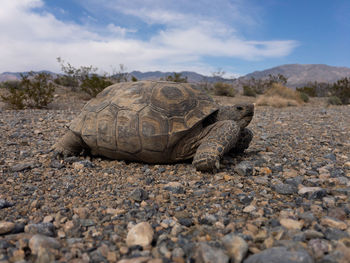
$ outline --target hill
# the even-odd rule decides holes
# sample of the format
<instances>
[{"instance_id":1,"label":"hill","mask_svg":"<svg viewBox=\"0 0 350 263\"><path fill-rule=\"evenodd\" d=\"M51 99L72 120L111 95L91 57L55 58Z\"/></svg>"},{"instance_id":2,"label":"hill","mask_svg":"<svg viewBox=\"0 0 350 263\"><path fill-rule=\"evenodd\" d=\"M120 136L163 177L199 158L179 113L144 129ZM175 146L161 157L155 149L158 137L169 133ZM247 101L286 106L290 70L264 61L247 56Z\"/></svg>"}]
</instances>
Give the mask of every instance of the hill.
<instances>
[{"instance_id":1,"label":"hill","mask_svg":"<svg viewBox=\"0 0 350 263\"><path fill-rule=\"evenodd\" d=\"M307 83L316 81L319 82L332 83L342 78L350 76L350 68L344 67L338 67L330 66L322 64L287 64L261 71L256 71L239 78L240 81L243 81L253 77L257 79L266 78L270 75L268 74L275 75L281 74L288 78L287 85L289 87L296 87L306 85Z\"/></svg>"}]
</instances>

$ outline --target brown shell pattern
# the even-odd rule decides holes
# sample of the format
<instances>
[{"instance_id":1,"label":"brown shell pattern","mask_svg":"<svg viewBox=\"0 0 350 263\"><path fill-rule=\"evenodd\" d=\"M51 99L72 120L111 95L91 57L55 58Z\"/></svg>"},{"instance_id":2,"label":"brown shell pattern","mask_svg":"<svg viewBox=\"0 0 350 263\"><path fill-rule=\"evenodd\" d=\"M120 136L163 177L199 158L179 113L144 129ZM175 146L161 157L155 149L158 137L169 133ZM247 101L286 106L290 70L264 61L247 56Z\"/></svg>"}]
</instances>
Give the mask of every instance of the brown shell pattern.
<instances>
[{"instance_id":1,"label":"brown shell pattern","mask_svg":"<svg viewBox=\"0 0 350 263\"><path fill-rule=\"evenodd\" d=\"M121 83L108 87L85 105L80 115L71 123L70 128L73 132L80 134L85 142L94 150L110 157L117 158L121 155L124 156L139 154L145 158L139 157L135 159L147 159L147 152L157 152L161 153L173 147L184 134L195 125L209 115L216 111L217 107L211 98L191 84L185 83L179 83L148 81Z\"/></svg>"}]
</instances>

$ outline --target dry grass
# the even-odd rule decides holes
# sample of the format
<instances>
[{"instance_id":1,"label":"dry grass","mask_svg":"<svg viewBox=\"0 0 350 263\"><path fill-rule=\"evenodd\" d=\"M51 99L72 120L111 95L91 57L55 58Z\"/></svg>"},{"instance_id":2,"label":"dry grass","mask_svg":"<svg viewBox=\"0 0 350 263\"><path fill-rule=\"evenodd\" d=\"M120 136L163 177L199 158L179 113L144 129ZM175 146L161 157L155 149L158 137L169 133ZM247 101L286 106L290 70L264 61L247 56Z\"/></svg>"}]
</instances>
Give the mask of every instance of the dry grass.
<instances>
[{"instance_id":1,"label":"dry grass","mask_svg":"<svg viewBox=\"0 0 350 263\"><path fill-rule=\"evenodd\" d=\"M302 104L303 104L303 102L298 92L295 91L280 84L273 84L272 88L269 89L266 93L262 95L257 99L256 104L262 106L271 106L281 108L281 107L294 106L298 106Z\"/></svg>"}]
</instances>

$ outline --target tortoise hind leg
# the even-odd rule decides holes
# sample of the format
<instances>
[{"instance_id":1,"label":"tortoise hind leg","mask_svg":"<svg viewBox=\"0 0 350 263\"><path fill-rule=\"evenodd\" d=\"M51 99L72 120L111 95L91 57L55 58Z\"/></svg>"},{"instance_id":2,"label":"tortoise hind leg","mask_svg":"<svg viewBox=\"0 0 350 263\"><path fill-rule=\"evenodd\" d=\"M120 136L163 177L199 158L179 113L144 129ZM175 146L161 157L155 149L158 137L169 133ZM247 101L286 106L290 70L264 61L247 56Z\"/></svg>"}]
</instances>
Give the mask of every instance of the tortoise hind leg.
<instances>
[{"instance_id":1,"label":"tortoise hind leg","mask_svg":"<svg viewBox=\"0 0 350 263\"><path fill-rule=\"evenodd\" d=\"M57 143L52 146L51 150L54 152L55 156L59 155L62 156L68 156L75 155L79 154L82 150L86 148L86 144L83 142L82 138L71 131L69 130Z\"/></svg>"},{"instance_id":2,"label":"tortoise hind leg","mask_svg":"<svg viewBox=\"0 0 350 263\"><path fill-rule=\"evenodd\" d=\"M197 170L206 171L210 171L216 168L219 169L220 165L220 160L224 154L231 150L235 145L237 141L240 132L240 128L235 121L227 120L225 121L220 121L213 124L214 126L206 137L202 141L197 150L192 162Z\"/></svg>"}]
</instances>

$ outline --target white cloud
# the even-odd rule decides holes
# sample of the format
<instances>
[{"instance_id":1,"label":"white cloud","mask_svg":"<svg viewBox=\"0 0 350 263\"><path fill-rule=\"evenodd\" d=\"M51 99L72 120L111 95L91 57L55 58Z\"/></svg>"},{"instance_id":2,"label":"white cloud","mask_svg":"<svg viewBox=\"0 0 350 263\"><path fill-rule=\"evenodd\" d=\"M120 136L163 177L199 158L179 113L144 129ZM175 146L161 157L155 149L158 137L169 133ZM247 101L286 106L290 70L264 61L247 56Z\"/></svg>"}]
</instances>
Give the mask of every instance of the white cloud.
<instances>
[{"instance_id":1,"label":"white cloud","mask_svg":"<svg viewBox=\"0 0 350 263\"><path fill-rule=\"evenodd\" d=\"M194 12L181 12L180 8L165 9L169 7L156 0L145 1L86 1L92 9L94 3L111 10L111 2L120 12L137 17L148 23L155 23L163 25L165 29L154 33L148 40L142 40L136 37L139 30L126 28L113 22L107 24L101 32L90 26L61 21L48 12L34 12L33 8L41 8L45 3L41 0L3 0L0 12L0 72L7 71L39 70L46 69L58 72L60 68L55 58L59 56L76 66L85 65L93 65L105 71L110 71L112 67L123 63L131 70L159 70L168 71L191 70L203 73L209 73L216 70L202 61L204 57L229 57L250 60L286 56L294 49L297 43L289 40L282 41L248 41L238 35L236 29L221 19L215 19L215 9L206 17L201 14L201 9ZM237 14L237 18L233 19L238 21L246 19L249 24L255 24L254 20L249 15L239 14L238 5L227 5L233 14ZM128 33L133 33L133 37L128 37ZM199 7L196 3L192 8ZM139 9L135 8L139 3Z\"/></svg>"}]
</instances>

